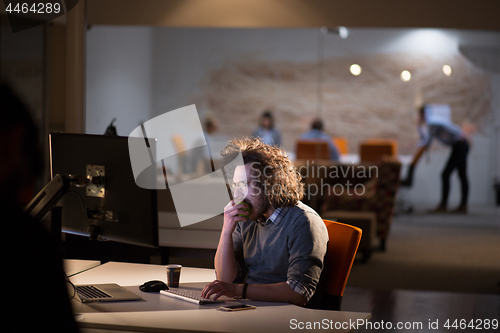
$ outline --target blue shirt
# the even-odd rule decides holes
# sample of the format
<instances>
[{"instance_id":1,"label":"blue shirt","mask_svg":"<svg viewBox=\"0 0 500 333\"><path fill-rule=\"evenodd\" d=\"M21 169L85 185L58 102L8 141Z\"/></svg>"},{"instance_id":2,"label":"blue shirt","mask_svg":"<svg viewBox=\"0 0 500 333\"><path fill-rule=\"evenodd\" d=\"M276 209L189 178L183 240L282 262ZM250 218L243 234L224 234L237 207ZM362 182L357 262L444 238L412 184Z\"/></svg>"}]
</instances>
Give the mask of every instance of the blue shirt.
<instances>
[{"instance_id":1,"label":"blue shirt","mask_svg":"<svg viewBox=\"0 0 500 333\"><path fill-rule=\"evenodd\" d=\"M453 146L456 142L466 139L460 127L452 123L445 123L428 123L427 126L419 126L418 131L421 138L418 145L420 147L424 146L427 147L431 144L433 138L435 138L445 145L449 146Z\"/></svg>"},{"instance_id":2,"label":"blue shirt","mask_svg":"<svg viewBox=\"0 0 500 333\"><path fill-rule=\"evenodd\" d=\"M252 136L256 137L261 139L262 142L268 145L273 145L280 146L281 144L281 135L279 131L275 128L270 129L268 130L260 126L253 132Z\"/></svg>"},{"instance_id":3,"label":"blue shirt","mask_svg":"<svg viewBox=\"0 0 500 333\"><path fill-rule=\"evenodd\" d=\"M325 141L328 143L330 155L330 160L337 161L338 161L340 157L339 152L335 144L333 143L332 138L322 131L315 129L313 129L301 135L301 139L313 139L318 140Z\"/></svg>"}]
</instances>

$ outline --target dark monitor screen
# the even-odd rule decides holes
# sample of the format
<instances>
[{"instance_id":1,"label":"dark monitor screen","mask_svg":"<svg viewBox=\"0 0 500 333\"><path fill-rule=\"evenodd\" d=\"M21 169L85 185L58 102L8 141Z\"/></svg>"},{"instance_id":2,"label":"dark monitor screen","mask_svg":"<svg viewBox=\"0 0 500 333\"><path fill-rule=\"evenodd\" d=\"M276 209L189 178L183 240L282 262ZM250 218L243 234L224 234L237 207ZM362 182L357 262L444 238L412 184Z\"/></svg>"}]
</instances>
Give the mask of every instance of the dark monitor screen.
<instances>
[{"instance_id":1,"label":"dark monitor screen","mask_svg":"<svg viewBox=\"0 0 500 333\"><path fill-rule=\"evenodd\" d=\"M141 246L158 247L158 227L157 194L155 190L140 188L135 182L129 155L128 143L129 137L80 134L54 133L49 135L50 149L50 166L52 179L58 174L65 176L75 176L84 178L90 175L94 180L92 185L70 186L69 191L59 201L57 205L62 207L62 232Z\"/></svg>"}]
</instances>

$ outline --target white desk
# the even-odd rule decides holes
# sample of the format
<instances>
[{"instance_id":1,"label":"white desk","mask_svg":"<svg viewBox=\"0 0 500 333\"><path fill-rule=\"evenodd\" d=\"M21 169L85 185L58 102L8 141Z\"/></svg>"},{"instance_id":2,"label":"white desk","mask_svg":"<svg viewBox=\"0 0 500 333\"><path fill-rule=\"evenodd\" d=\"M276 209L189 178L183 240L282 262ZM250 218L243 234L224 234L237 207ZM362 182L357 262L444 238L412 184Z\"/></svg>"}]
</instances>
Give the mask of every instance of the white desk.
<instances>
[{"instance_id":1,"label":"white desk","mask_svg":"<svg viewBox=\"0 0 500 333\"><path fill-rule=\"evenodd\" d=\"M64 259L63 264L64 262L64 269L67 276L70 277L72 276L93 268L98 266L102 263L99 261L90 260L68 259Z\"/></svg>"},{"instance_id":2,"label":"white desk","mask_svg":"<svg viewBox=\"0 0 500 333\"><path fill-rule=\"evenodd\" d=\"M138 286L149 280L159 280L166 281L166 266L158 265L139 264L116 262L109 262L69 278L75 284L100 283L117 283L123 286ZM182 267L181 274L180 283L209 282L215 280L215 271L211 269L195 268L187 267Z\"/></svg>"},{"instance_id":3,"label":"white desk","mask_svg":"<svg viewBox=\"0 0 500 333\"><path fill-rule=\"evenodd\" d=\"M166 275L164 266L154 265L132 264L110 262L74 276L70 279L75 284L115 282L143 297L143 301L133 302L98 303L84 304L74 301L74 312L82 314L76 317L84 332L97 332L101 330L118 330L140 332L170 332L174 331L193 332L241 332L256 333L292 331L291 325L295 325L291 320L295 319L297 324L311 322L330 323L334 326L336 322L352 322L371 318L369 313L340 312L305 309L291 304L246 301L245 303L257 305L257 309L237 312L225 312L218 310L219 305L198 305L171 298L154 293L143 293L138 289L139 285L149 280L165 280ZM181 273L181 284L185 287L201 288L216 277L214 270L183 267ZM350 329L342 329L337 332L350 332ZM242 303L234 300L229 301L233 303Z\"/></svg>"}]
</instances>

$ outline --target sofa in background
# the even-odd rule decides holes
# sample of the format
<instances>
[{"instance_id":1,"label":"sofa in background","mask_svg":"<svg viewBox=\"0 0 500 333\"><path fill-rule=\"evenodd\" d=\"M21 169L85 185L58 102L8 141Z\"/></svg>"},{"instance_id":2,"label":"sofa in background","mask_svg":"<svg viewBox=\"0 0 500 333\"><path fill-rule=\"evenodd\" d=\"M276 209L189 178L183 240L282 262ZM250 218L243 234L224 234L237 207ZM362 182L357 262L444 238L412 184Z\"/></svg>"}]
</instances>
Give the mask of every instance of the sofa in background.
<instances>
[{"instance_id":1,"label":"sofa in background","mask_svg":"<svg viewBox=\"0 0 500 333\"><path fill-rule=\"evenodd\" d=\"M377 172L372 172L372 177L368 179L361 177L347 177L341 180L345 186L349 180L352 189L354 184L363 184L365 190L362 195L358 195L361 191L356 191L346 192L341 195L336 195L332 190L324 200L321 209L321 216L327 216L331 215L330 211L374 212L376 216L376 234L380 241L380 247L384 252L386 248L386 242L389 232L395 208L396 196L399 187L401 164L398 160L388 157L383 157L377 165ZM368 167L359 164L357 168Z\"/></svg>"}]
</instances>

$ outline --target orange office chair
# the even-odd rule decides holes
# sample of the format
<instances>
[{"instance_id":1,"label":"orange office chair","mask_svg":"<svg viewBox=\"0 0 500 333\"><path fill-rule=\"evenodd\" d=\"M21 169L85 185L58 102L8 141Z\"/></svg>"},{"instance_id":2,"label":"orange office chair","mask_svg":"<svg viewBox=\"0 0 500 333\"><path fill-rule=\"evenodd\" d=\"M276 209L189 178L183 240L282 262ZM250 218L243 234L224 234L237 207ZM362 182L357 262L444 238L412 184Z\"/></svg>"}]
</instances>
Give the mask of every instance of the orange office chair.
<instances>
[{"instance_id":1,"label":"orange office chair","mask_svg":"<svg viewBox=\"0 0 500 333\"><path fill-rule=\"evenodd\" d=\"M360 143L359 149L360 161L363 162L379 162L384 157L382 156L396 157L397 153L397 141L390 139L381 139L373 138L364 141Z\"/></svg>"},{"instance_id":2,"label":"orange office chair","mask_svg":"<svg viewBox=\"0 0 500 333\"><path fill-rule=\"evenodd\" d=\"M349 150L348 147L348 142L347 138L341 137L332 137L332 139L335 145L338 149L340 154L348 154Z\"/></svg>"},{"instance_id":3,"label":"orange office chair","mask_svg":"<svg viewBox=\"0 0 500 333\"><path fill-rule=\"evenodd\" d=\"M322 282L326 284L325 289L321 303L320 308L326 310L335 310L340 311L341 307L342 298L346 285L362 234L362 230L356 227L349 225L332 221L323 220L327 228L329 239L327 253L325 260L325 265L321 279L327 280Z\"/></svg>"},{"instance_id":4,"label":"orange office chair","mask_svg":"<svg viewBox=\"0 0 500 333\"><path fill-rule=\"evenodd\" d=\"M296 159L298 160L302 159L307 160L314 160L321 159L330 160L330 154L329 150L328 143L325 141L310 139L297 141L296 148Z\"/></svg>"}]
</instances>

